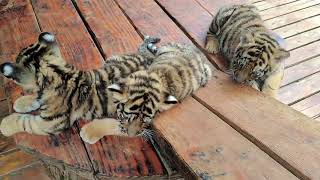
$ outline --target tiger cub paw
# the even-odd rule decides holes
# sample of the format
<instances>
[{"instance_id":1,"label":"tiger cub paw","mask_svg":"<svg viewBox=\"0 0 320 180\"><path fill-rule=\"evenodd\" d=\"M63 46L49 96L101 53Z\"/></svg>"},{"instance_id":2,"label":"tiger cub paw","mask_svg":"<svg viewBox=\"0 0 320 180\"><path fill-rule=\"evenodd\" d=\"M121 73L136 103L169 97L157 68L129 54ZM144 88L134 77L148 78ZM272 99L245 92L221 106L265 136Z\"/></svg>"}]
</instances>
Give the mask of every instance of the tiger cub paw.
<instances>
[{"instance_id":1,"label":"tiger cub paw","mask_svg":"<svg viewBox=\"0 0 320 180\"><path fill-rule=\"evenodd\" d=\"M91 123L89 123L87 124L81 128L80 135L83 141L90 144L94 144L98 141L103 137L103 135L101 136L96 130L93 124Z\"/></svg>"},{"instance_id":2,"label":"tiger cub paw","mask_svg":"<svg viewBox=\"0 0 320 180\"><path fill-rule=\"evenodd\" d=\"M36 96L34 95L28 95L20 97L14 102L13 109L16 111L14 112L23 113L28 113L36 110L40 108L41 105L40 105L39 101L36 100Z\"/></svg>"},{"instance_id":3,"label":"tiger cub paw","mask_svg":"<svg viewBox=\"0 0 320 180\"><path fill-rule=\"evenodd\" d=\"M23 131L19 129L20 125L19 127L18 120L21 118L20 115L21 114L15 113L12 114L2 119L0 126L0 130L3 135L6 136L10 136L17 133Z\"/></svg>"},{"instance_id":4,"label":"tiger cub paw","mask_svg":"<svg viewBox=\"0 0 320 180\"><path fill-rule=\"evenodd\" d=\"M219 52L219 44L218 40L214 37L212 36L208 36L207 39L206 45L205 47L208 52L214 54L218 54Z\"/></svg>"}]
</instances>

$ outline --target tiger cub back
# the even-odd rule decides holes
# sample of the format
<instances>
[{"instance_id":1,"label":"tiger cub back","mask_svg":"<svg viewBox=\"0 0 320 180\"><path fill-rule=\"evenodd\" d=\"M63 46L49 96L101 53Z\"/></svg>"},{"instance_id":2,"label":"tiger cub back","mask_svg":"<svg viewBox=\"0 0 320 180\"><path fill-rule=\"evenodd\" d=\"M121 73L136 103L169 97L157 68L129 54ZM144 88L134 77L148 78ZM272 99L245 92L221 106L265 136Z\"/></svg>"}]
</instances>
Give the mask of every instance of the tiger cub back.
<instances>
[{"instance_id":1,"label":"tiger cub back","mask_svg":"<svg viewBox=\"0 0 320 180\"><path fill-rule=\"evenodd\" d=\"M109 86L110 91L112 91L112 96L116 102L117 106L117 115L121 122L122 130L131 136L138 135L143 135L148 132L147 128L158 113L168 109L194 92L200 87L205 85L211 77L211 69L206 63L207 59L200 50L192 46L173 43L169 43L160 47L155 55L155 59L151 65L147 70L138 71L121 80L117 83ZM135 130L127 131L131 124L135 124Z\"/></svg>"},{"instance_id":2,"label":"tiger cub back","mask_svg":"<svg viewBox=\"0 0 320 180\"><path fill-rule=\"evenodd\" d=\"M226 59L233 77L238 82L245 82L262 91L267 91L271 88L276 90L279 88L283 73L283 60L290 56L289 52L280 46L279 42L274 34L265 27L256 7L251 5L234 5L221 8L215 16L209 28L207 35L206 49L211 53L221 53ZM276 92L273 92L269 95L274 96Z\"/></svg>"}]
</instances>

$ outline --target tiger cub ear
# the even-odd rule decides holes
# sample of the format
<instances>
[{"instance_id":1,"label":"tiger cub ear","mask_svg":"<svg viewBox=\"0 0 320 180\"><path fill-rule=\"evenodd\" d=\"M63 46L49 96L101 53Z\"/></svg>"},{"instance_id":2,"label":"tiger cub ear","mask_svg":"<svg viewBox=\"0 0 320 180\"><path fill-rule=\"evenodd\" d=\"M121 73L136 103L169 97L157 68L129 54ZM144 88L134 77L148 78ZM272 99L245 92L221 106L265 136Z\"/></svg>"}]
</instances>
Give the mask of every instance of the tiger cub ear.
<instances>
[{"instance_id":1,"label":"tiger cub ear","mask_svg":"<svg viewBox=\"0 0 320 180\"><path fill-rule=\"evenodd\" d=\"M52 33L48 32L43 32L39 35L38 40L41 44L42 43L47 44L47 45L55 43L56 41L55 37Z\"/></svg>"},{"instance_id":2,"label":"tiger cub ear","mask_svg":"<svg viewBox=\"0 0 320 180\"><path fill-rule=\"evenodd\" d=\"M274 55L276 60L283 60L289 57L290 57L290 52L282 48L279 48L275 53Z\"/></svg>"},{"instance_id":3,"label":"tiger cub ear","mask_svg":"<svg viewBox=\"0 0 320 180\"><path fill-rule=\"evenodd\" d=\"M123 90L119 84L114 84L110 85L107 87L109 91L114 92L116 92L122 94L123 92Z\"/></svg>"},{"instance_id":4,"label":"tiger cub ear","mask_svg":"<svg viewBox=\"0 0 320 180\"><path fill-rule=\"evenodd\" d=\"M167 96L167 97L165 101L166 104L177 104L178 102L178 100L176 99L177 98L171 95Z\"/></svg>"}]
</instances>

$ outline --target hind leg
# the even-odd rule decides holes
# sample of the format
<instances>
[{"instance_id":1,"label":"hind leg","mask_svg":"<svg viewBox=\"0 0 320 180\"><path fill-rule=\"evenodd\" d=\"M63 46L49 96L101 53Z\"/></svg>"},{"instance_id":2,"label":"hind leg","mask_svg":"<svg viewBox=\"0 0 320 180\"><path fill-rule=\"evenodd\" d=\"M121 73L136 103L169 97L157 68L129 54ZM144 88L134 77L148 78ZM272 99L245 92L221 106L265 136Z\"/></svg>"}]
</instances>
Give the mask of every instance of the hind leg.
<instances>
[{"instance_id":1,"label":"hind leg","mask_svg":"<svg viewBox=\"0 0 320 180\"><path fill-rule=\"evenodd\" d=\"M127 136L127 134L123 133L121 130L120 125L120 121L117 120L112 118L106 118L104 119L96 119L85 125L81 128L80 135L83 141L84 141L90 144L94 144L95 143L105 136L108 135L116 135Z\"/></svg>"},{"instance_id":2,"label":"hind leg","mask_svg":"<svg viewBox=\"0 0 320 180\"><path fill-rule=\"evenodd\" d=\"M22 96L17 99L14 103L13 108L16 111L14 112L22 113L26 113L31 112L40 108L41 104L40 103L37 99L37 96L35 95L25 95L27 96Z\"/></svg>"}]
</instances>

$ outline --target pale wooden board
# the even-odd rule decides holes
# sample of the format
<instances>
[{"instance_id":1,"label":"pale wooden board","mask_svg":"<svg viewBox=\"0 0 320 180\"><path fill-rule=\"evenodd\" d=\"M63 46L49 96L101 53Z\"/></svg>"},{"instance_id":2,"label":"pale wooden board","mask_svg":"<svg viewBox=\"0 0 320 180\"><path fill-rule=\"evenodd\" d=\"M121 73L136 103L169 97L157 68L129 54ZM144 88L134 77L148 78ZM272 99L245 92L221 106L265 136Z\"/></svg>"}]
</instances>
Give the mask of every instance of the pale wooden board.
<instances>
[{"instance_id":1,"label":"pale wooden board","mask_svg":"<svg viewBox=\"0 0 320 180\"><path fill-rule=\"evenodd\" d=\"M287 14L306 8L319 4L319 1L317 0L299 0L301 1L296 1L292 3L281 6L277 8L274 8L259 12L261 13L262 19L266 20L270 19L283 15Z\"/></svg>"},{"instance_id":2,"label":"pale wooden board","mask_svg":"<svg viewBox=\"0 0 320 180\"><path fill-rule=\"evenodd\" d=\"M287 67L292 66L298 63L300 63L306 60L314 58L320 55L320 41L317 41L299 48L294 50L290 51L290 56L289 58L285 60L285 66Z\"/></svg>"},{"instance_id":3,"label":"pale wooden board","mask_svg":"<svg viewBox=\"0 0 320 180\"><path fill-rule=\"evenodd\" d=\"M314 117L320 114L320 93L318 93L301 101L290 106L297 110L301 112L310 117Z\"/></svg>"},{"instance_id":4,"label":"pale wooden board","mask_svg":"<svg viewBox=\"0 0 320 180\"><path fill-rule=\"evenodd\" d=\"M180 104L168 111L161 114L155 121L154 126L171 146L177 155L182 160L184 165L191 169L194 174L200 179L280 179L298 179L260 150L253 144L246 139L210 111L204 107L198 102L191 98L188 98ZM209 87L203 89L209 90ZM180 168L183 169L181 164Z\"/></svg>"},{"instance_id":5,"label":"pale wooden board","mask_svg":"<svg viewBox=\"0 0 320 180\"><path fill-rule=\"evenodd\" d=\"M288 85L281 88L280 88L278 97L277 99L282 102L286 104L291 104L295 102L311 95L314 93L318 92L320 89L320 82L319 84L320 73L316 73L298 81L292 83Z\"/></svg>"},{"instance_id":6,"label":"pale wooden board","mask_svg":"<svg viewBox=\"0 0 320 180\"><path fill-rule=\"evenodd\" d=\"M285 47L289 50L291 50L302 47L303 46L315 41L319 41L320 39L320 26L319 28L313 29L309 31L307 31L303 33L293 36L289 38L286 38L287 47Z\"/></svg>"},{"instance_id":7,"label":"pale wooden board","mask_svg":"<svg viewBox=\"0 0 320 180\"><path fill-rule=\"evenodd\" d=\"M296 35L296 34L303 33L308 30L314 29L315 28L320 27L320 15L315 16L292 24L291 24L278 29L275 29L274 32L278 34L282 37L285 38ZM319 9L320 11L320 8Z\"/></svg>"},{"instance_id":8,"label":"pale wooden board","mask_svg":"<svg viewBox=\"0 0 320 180\"><path fill-rule=\"evenodd\" d=\"M276 8L283 5L288 4L299 0L267 0L263 1L253 4L261 11L272 8Z\"/></svg>"},{"instance_id":9,"label":"pale wooden board","mask_svg":"<svg viewBox=\"0 0 320 180\"><path fill-rule=\"evenodd\" d=\"M314 123L308 118L302 114L272 98L268 97L257 91L251 88L234 83L228 76L221 73L216 73L217 78L211 81L206 88L201 88L196 94L197 99L201 102L207 105L209 109L216 113L226 121L230 125L249 139L275 159L298 176L298 177L303 178L320 179L320 173L319 169L320 165L320 128L319 124Z\"/></svg>"},{"instance_id":10,"label":"pale wooden board","mask_svg":"<svg viewBox=\"0 0 320 180\"><path fill-rule=\"evenodd\" d=\"M308 8L303 9L292 13L277 17L277 18L270 19L265 21L266 26L271 29L273 29L285 26L286 25L300 21L320 14L319 9L320 11L320 5L316 5Z\"/></svg>"},{"instance_id":11,"label":"pale wooden board","mask_svg":"<svg viewBox=\"0 0 320 180\"><path fill-rule=\"evenodd\" d=\"M284 77L282 81L282 86L286 85L295 81L300 80L309 75L316 73L320 71L320 56L317 57L296 65L289 68L285 69L284 73Z\"/></svg>"}]
</instances>

